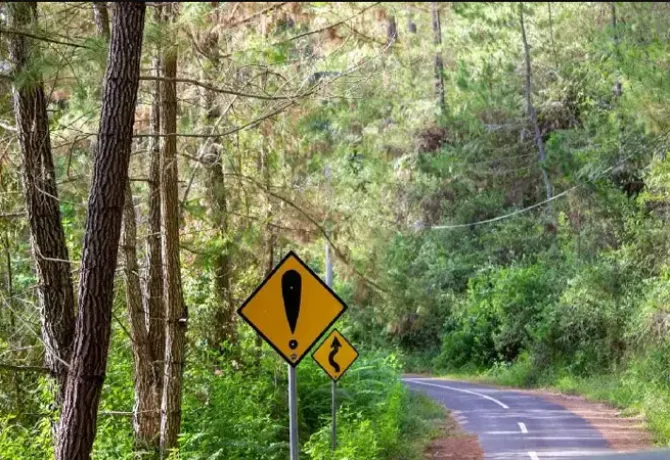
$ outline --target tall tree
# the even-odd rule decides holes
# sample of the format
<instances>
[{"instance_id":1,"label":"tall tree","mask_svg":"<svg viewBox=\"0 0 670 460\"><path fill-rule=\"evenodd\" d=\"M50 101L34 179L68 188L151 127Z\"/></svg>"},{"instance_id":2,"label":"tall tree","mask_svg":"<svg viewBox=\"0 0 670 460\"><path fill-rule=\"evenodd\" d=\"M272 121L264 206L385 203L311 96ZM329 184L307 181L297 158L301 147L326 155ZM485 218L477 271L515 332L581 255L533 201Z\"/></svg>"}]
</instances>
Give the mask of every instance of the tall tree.
<instances>
[{"instance_id":1,"label":"tall tree","mask_svg":"<svg viewBox=\"0 0 670 460\"><path fill-rule=\"evenodd\" d=\"M136 448L143 450L158 451L160 419L160 393L157 389L157 380L160 380L161 372L155 373L153 367L155 360L149 337L151 322L146 320L150 314L144 310L137 257L137 237L135 209L130 181L127 181L124 192L125 196L123 211L122 238L121 244L125 261L124 272L126 283L126 304L130 321L134 368L134 390L133 429ZM94 7L94 17L98 35L108 41L110 41L107 6L104 2L95 2ZM163 331L164 325L153 322L153 326ZM161 343L159 350L163 349L165 343Z\"/></svg>"},{"instance_id":2,"label":"tall tree","mask_svg":"<svg viewBox=\"0 0 670 460\"><path fill-rule=\"evenodd\" d=\"M220 350L224 342L232 342L236 341L235 312L232 297L232 274L233 270L231 253L234 245L230 240L229 229L229 187L225 179L222 146L205 141L201 148L203 152L203 158L212 159L206 162L208 167L207 177L213 227L217 230L217 236L222 241L222 246L214 258L214 297L217 306L213 316L213 326L210 341L212 348ZM203 78L207 80L213 78L221 72L219 33L207 33L200 41L197 47L208 61L208 65L203 67ZM209 132L213 132L217 117L223 116L212 91L206 90L202 93L203 117L203 122ZM212 9L207 19L211 25L215 17L216 9Z\"/></svg>"},{"instance_id":3,"label":"tall tree","mask_svg":"<svg viewBox=\"0 0 670 460\"><path fill-rule=\"evenodd\" d=\"M546 161L546 152L535 108L532 101L532 66L529 43L528 43L524 18L524 7L521 1L518 5L518 12L522 41L524 49L525 69L525 93L527 113L531 122L534 135L534 139L538 149L539 155L539 164L541 171L546 193L546 210L553 226L555 227L553 220L551 200L553 195L553 187L547 170Z\"/></svg>"},{"instance_id":4,"label":"tall tree","mask_svg":"<svg viewBox=\"0 0 670 460\"><path fill-rule=\"evenodd\" d=\"M99 400L105 376L111 325L114 280L121 226L133 131L134 115L138 89L142 39L144 26L145 4L132 2L116 4L113 16L107 68L105 75L101 114L92 183L90 189L82 258L79 291L79 308L76 321L74 345L65 394L61 431L56 450L57 460L89 460L95 436Z\"/></svg>"},{"instance_id":5,"label":"tall tree","mask_svg":"<svg viewBox=\"0 0 670 460\"><path fill-rule=\"evenodd\" d=\"M225 242L223 247L214 259L214 294L218 307L214 316L215 329L213 339L213 347L218 349L225 340L231 342L236 340L234 306L232 301L231 278L232 267L231 252L233 246L229 239L228 198L224 172L222 155L217 150L214 163L210 166L209 175L213 223L221 240Z\"/></svg>"},{"instance_id":6,"label":"tall tree","mask_svg":"<svg viewBox=\"0 0 670 460\"><path fill-rule=\"evenodd\" d=\"M437 105L437 109L440 117L446 116L445 84L444 83L444 67L442 55L442 34L441 27L440 10L437 2L431 2L431 11L433 35L433 43L435 46L434 70L435 74L435 89Z\"/></svg>"},{"instance_id":7,"label":"tall tree","mask_svg":"<svg viewBox=\"0 0 670 460\"><path fill-rule=\"evenodd\" d=\"M179 246L179 214L176 122L177 108L176 82L178 50L177 45L174 41L163 49L162 58L162 74L163 80L161 98L162 105L161 122L161 134L163 138L161 176L162 251L164 266L164 286L166 317L165 322L165 347L164 382L161 409L160 443L161 455L166 457L171 449L176 448L181 419L181 402L187 313L182 293ZM164 6L163 22L165 27L175 26L177 14L176 5Z\"/></svg>"},{"instance_id":8,"label":"tall tree","mask_svg":"<svg viewBox=\"0 0 670 460\"><path fill-rule=\"evenodd\" d=\"M146 429L152 433L151 446L158 448L160 441L160 410L163 387L163 372L165 349L165 314L163 290L163 268L161 230L161 157L159 137L150 137L149 142L150 162L148 203L149 207L149 229L147 239L148 272L147 295L145 310L148 314L147 322L149 326L148 338L152 359L152 412L148 416L151 420L151 426ZM151 126L152 135L156 136L160 133L161 81L154 81L152 85ZM160 76L160 53L155 51L152 57L152 66L156 77ZM154 8L154 21L159 22L162 12L160 6Z\"/></svg>"},{"instance_id":9,"label":"tall tree","mask_svg":"<svg viewBox=\"0 0 670 460\"><path fill-rule=\"evenodd\" d=\"M45 357L46 365L58 384L56 402L62 402L70 357L74 327L74 298L68 251L61 219L55 171L51 148L47 104L42 78L39 73L25 74L30 62L36 59L38 50L29 35L9 34L9 51L13 69L13 95L16 124L23 160L23 182L31 233L31 239L38 280L38 298L41 314L42 335L45 346ZM12 2L6 4L9 24L13 30L30 32L37 22L37 6L35 2Z\"/></svg>"}]
</instances>

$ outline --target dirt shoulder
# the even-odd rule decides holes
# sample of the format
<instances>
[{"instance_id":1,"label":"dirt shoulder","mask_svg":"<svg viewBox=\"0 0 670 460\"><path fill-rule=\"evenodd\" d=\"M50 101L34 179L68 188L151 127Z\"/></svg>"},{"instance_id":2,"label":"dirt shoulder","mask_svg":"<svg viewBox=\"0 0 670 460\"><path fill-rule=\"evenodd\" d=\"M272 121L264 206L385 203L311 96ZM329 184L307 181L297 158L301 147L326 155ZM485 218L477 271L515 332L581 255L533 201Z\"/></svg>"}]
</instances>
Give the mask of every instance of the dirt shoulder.
<instances>
[{"instance_id":1,"label":"dirt shoulder","mask_svg":"<svg viewBox=\"0 0 670 460\"><path fill-rule=\"evenodd\" d=\"M464 432L450 413L447 413L440 427L440 436L432 441L427 447L424 454L424 459L438 460L451 459L474 460L483 460L483 452L480 446L476 435Z\"/></svg>"},{"instance_id":2,"label":"dirt shoulder","mask_svg":"<svg viewBox=\"0 0 670 460\"><path fill-rule=\"evenodd\" d=\"M611 445L616 450L622 452L628 452L648 449L653 447L652 437L645 425L643 417L624 417L621 411L602 403L592 402L581 396L567 395L550 390L540 389L512 389L515 391L537 395L551 402L562 406L591 423Z\"/></svg>"}]
</instances>

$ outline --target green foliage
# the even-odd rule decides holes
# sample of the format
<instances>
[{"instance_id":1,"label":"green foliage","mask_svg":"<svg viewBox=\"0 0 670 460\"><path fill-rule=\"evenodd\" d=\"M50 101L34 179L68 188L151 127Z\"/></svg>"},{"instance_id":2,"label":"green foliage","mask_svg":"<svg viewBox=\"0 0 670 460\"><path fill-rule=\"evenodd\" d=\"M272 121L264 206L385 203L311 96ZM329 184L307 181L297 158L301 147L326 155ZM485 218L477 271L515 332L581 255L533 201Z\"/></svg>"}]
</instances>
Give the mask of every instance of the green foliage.
<instances>
[{"instance_id":1,"label":"green foliage","mask_svg":"<svg viewBox=\"0 0 670 460\"><path fill-rule=\"evenodd\" d=\"M434 46L430 15L415 7L318 2L267 7L252 3L182 4L177 21L168 27L147 16L141 73L149 75L153 52L175 41L179 44L179 76L201 80L205 86L179 82L179 132L196 135L178 138L182 206L180 240L184 297L189 310L182 439L184 458L283 459L288 455L288 431L285 366L267 349L258 350L252 332L240 325L235 340L221 336L220 319L241 303L278 259L292 248L322 274L324 231L337 249L335 289L351 307L338 327L365 353L338 386L340 447L334 455L329 449L330 385L320 369L307 360L299 368L300 428L307 456L317 459L417 458L410 438L425 439L425 422L435 409L406 392L399 379L401 369L426 370L433 368L484 373L489 378L512 385L552 384L565 391L582 392L646 414L661 441L670 440L670 371L668 195L670 191L669 16L664 3L615 3L619 20L614 31L608 3L551 4L525 4L532 68L531 94L547 159L541 162L525 99L525 64L516 4L456 2L442 5L443 49ZM31 86L43 79L48 93L65 99L49 100L49 115L61 213L74 270L80 257L92 160L107 46L95 36L89 9L56 3L39 4L37 35L82 46L34 40L32 59L13 83ZM20 148L6 121L13 119L10 83L3 81L0 102L4 151L0 155L0 351L3 361L39 365L42 355L35 275L27 220L1 217L23 213ZM114 330L95 446L96 459L132 458L132 352L121 288L114 304ZM0 371L0 455L48 459L51 412L46 384L27 375ZM138 257L146 259L148 173L150 82L141 82L130 174L138 220ZM436 119L434 57L443 54L447 113ZM389 14L394 14L400 32L397 44L386 46ZM547 205L543 170L553 185L554 199ZM403 32L411 9L418 33ZM230 290L223 294L216 281L223 272ZM205 138L200 135L230 130L235 135ZM612 91L621 82L621 96Z\"/></svg>"}]
</instances>

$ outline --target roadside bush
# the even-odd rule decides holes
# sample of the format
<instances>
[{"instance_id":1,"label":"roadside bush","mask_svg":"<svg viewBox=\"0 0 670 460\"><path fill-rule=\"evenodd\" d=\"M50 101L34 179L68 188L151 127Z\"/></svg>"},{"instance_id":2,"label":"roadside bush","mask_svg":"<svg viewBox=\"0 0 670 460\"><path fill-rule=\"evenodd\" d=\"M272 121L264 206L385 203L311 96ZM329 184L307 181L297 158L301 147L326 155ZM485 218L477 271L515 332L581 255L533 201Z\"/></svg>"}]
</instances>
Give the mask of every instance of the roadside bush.
<instances>
[{"instance_id":1,"label":"roadside bush","mask_svg":"<svg viewBox=\"0 0 670 460\"><path fill-rule=\"evenodd\" d=\"M576 274L568 280L558 302L552 304L545 310L541 324L535 336L535 351L545 364L566 362L570 371L578 375L596 374L620 362L626 352L625 332L633 312L634 302L634 287L627 281L629 273L614 257L608 257L589 265L582 265Z\"/></svg>"},{"instance_id":2,"label":"roadside bush","mask_svg":"<svg viewBox=\"0 0 670 460\"><path fill-rule=\"evenodd\" d=\"M526 266L516 266L488 270L471 279L469 284L465 302L460 305L453 319L449 319L445 327L446 332L443 338L442 352L436 363L446 368L457 368L470 363L480 366L489 366L498 361L510 362L517 358L524 349L531 349L536 331L541 328L543 314L558 298L562 281L559 271L542 262Z\"/></svg>"}]
</instances>

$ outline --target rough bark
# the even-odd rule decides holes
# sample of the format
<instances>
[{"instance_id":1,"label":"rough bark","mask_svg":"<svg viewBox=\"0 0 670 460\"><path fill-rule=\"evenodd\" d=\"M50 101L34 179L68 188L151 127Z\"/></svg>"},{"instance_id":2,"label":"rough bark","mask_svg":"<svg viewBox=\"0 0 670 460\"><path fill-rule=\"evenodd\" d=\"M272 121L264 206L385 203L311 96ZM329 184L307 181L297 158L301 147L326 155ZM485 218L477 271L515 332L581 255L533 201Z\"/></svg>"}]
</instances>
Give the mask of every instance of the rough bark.
<instances>
[{"instance_id":1,"label":"rough bark","mask_svg":"<svg viewBox=\"0 0 670 460\"><path fill-rule=\"evenodd\" d=\"M124 192L125 196L123 212L122 237L122 248L125 262L124 271L126 283L126 303L130 320L130 328L134 366L134 390L133 429L136 449L143 451L157 451L159 443L161 389L157 382L162 381L162 372L154 372L155 359L149 335L151 323L147 321L149 304L146 312L143 304L137 256L137 242L136 218L130 181L127 181ZM104 2L96 2L93 7L96 27L98 35L108 41L110 40L107 7ZM163 332L163 323L156 325L154 321L154 327ZM162 341L159 348L162 355L164 345ZM160 258L160 242L158 238L158 250ZM155 139L150 140L155 145Z\"/></svg>"},{"instance_id":2,"label":"rough bark","mask_svg":"<svg viewBox=\"0 0 670 460\"><path fill-rule=\"evenodd\" d=\"M156 387L154 391L158 396L155 409L160 410L160 399L162 395L164 356L165 352L165 313L163 293L163 267L161 233L161 162L160 145L157 138L151 138L149 148L150 152L149 197L149 234L147 238L149 270L148 277L148 297L147 304L149 331L148 338L154 359L153 366L154 379ZM151 129L154 134L160 134L161 83L157 81L153 83L153 97L151 111ZM157 53L152 59L152 65L155 70L156 76L160 76L160 57ZM160 8L156 8L154 13L156 22L160 19L161 12ZM159 433L160 421L155 432Z\"/></svg>"},{"instance_id":3,"label":"rough bark","mask_svg":"<svg viewBox=\"0 0 670 460\"><path fill-rule=\"evenodd\" d=\"M213 227L217 229L217 236L225 243L214 259L214 294L217 307L214 313L212 333L209 341L212 348L223 351L222 346L225 342L232 343L236 342L235 315L235 306L232 299L231 280L232 268L231 251L234 245L229 239L228 231L229 227L228 198L228 192L225 180L222 154L218 146L204 144L204 148L209 148L208 158L214 158L210 163L208 174L210 197L210 204ZM218 72L220 67L218 34L209 34L200 45L200 49L204 51L210 62L209 70L203 78L208 79L209 74ZM211 132L217 118L221 115L220 110L215 101L214 95L211 91L205 90L202 95L202 100L204 116L203 121Z\"/></svg>"},{"instance_id":4,"label":"rough bark","mask_svg":"<svg viewBox=\"0 0 670 460\"><path fill-rule=\"evenodd\" d=\"M160 412L163 387L163 373L165 350L165 313L163 291L163 265L161 235L161 159L160 144L157 138L151 138L149 146L150 155L149 190L149 234L147 238L148 268L147 297L145 309L147 316L145 320L148 327L148 341L150 350L151 362L150 404L147 408L147 416L139 418L140 427L136 425L135 434L139 444L154 451L158 451L160 446ZM151 111L151 129L154 134L160 134L160 112L161 98L160 94L161 82L155 81L152 89L153 95ZM160 74L160 59L157 53L152 59L152 65L158 77ZM156 18L162 13L156 8Z\"/></svg>"},{"instance_id":5,"label":"rough bark","mask_svg":"<svg viewBox=\"0 0 670 460\"><path fill-rule=\"evenodd\" d=\"M162 229L163 238L162 251L164 266L164 286L166 317L165 326L165 352L164 381L161 410L160 447L162 456L166 457L172 449L176 448L181 419L181 402L187 315L182 293L179 253L179 219L178 174L176 150L176 119L177 109L176 82L165 80L162 85L162 109L161 126L164 137L162 153L161 199ZM177 72L177 45L173 44L164 50L162 58L162 77L175 80ZM177 11L168 11L168 21L174 20Z\"/></svg>"},{"instance_id":6,"label":"rough bark","mask_svg":"<svg viewBox=\"0 0 670 460\"><path fill-rule=\"evenodd\" d=\"M265 276L269 275L274 267L274 250L276 239L276 234L275 229L272 224L273 216L273 210L271 198L269 193L271 186L272 178L272 174L268 151L265 147L262 152L262 166L263 178L266 191L266 197L267 201L266 206L266 213L265 217L266 223L265 233L267 237L265 244L265 259L266 263L265 270Z\"/></svg>"},{"instance_id":7,"label":"rough bark","mask_svg":"<svg viewBox=\"0 0 670 460\"><path fill-rule=\"evenodd\" d=\"M387 46L391 46L397 41L398 37L398 31L396 19L394 15L389 15L387 22Z\"/></svg>"},{"instance_id":8,"label":"rough bark","mask_svg":"<svg viewBox=\"0 0 670 460\"><path fill-rule=\"evenodd\" d=\"M214 273L215 295L217 306L214 318L215 328L212 345L216 348L220 347L225 342L234 343L236 339L234 306L232 301L231 282L231 260L230 253L232 244L228 240L228 212L227 193L224 172L221 158L217 158L216 162L211 166L209 174L212 199L212 210L213 224L217 228L219 238L227 242L215 259L214 266Z\"/></svg>"},{"instance_id":9,"label":"rough bark","mask_svg":"<svg viewBox=\"0 0 670 460\"><path fill-rule=\"evenodd\" d=\"M546 199L551 200L553 193L553 188L546 166L546 153L537 117L536 111L532 102L532 65L530 53L530 49L527 38L523 10L523 3L519 3L518 9L521 33L524 50L525 64L525 95L528 115L530 119L534 133L534 137L539 153L539 165L541 170L546 193ZM547 200L546 208L548 214L553 220L551 202Z\"/></svg>"},{"instance_id":10,"label":"rough bark","mask_svg":"<svg viewBox=\"0 0 670 460\"><path fill-rule=\"evenodd\" d=\"M9 331L16 331L14 287L13 284L13 270L11 252L12 250L8 233L10 232L5 232L3 238L3 248L5 263L5 272L6 304L9 308L7 312L9 328ZM23 401L22 379L19 372L12 372L13 402L15 412L20 415L24 412L22 400ZM20 348L20 339L14 338L17 334L13 334L7 340L8 345L12 348ZM2 171L0 168L0 184L2 184ZM0 321L4 319L0 310Z\"/></svg>"},{"instance_id":11,"label":"rough bark","mask_svg":"<svg viewBox=\"0 0 670 460\"><path fill-rule=\"evenodd\" d=\"M135 392L133 414L133 426L135 445L137 450L157 451L159 437L160 415L160 400L161 394L157 392L157 387L153 370L154 359L148 339L148 333L145 310L143 308L136 248L136 219L131 189L126 186L123 216L122 246L125 262L124 272L126 281L126 300L130 323L130 328L134 365L134 386Z\"/></svg>"},{"instance_id":12,"label":"rough bark","mask_svg":"<svg viewBox=\"0 0 670 460\"><path fill-rule=\"evenodd\" d=\"M41 312L42 334L45 347L45 364L58 384L56 399L58 405L62 402L67 374L67 364L70 358L74 328L74 299L68 251L61 219L54 164L51 149L46 97L41 77L37 76L29 81L13 84L13 95L16 124L23 160L23 183L38 281L38 299ZM15 77L19 77L29 64L36 51L29 39L23 35L13 34L9 36L9 51ZM8 22L13 29L20 30L32 27L36 21L37 3L19 3L7 3Z\"/></svg>"},{"instance_id":13,"label":"rough bark","mask_svg":"<svg viewBox=\"0 0 670 460\"><path fill-rule=\"evenodd\" d=\"M444 67L442 55L442 38L440 12L437 2L431 2L431 11L433 35L433 43L436 48L434 63L435 83L435 89L438 113L442 117L446 115L446 104L444 78Z\"/></svg>"},{"instance_id":14,"label":"rough bark","mask_svg":"<svg viewBox=\"0 0 670 460\"><path fill-rule=\"evenodd\" d=\"M79 284L79 307L75 329L75 339L65 394L61 431L56 450L57 460L89 460L96 431L98 406L105 375L111 327L114 279L120 237L125 188L127 180L138 86L145 11L145 4L134 3L116 3L109 49L92 183L89 196Z\"/></svg>"},{"instance_id":15,"label":"rough bark","mask_svg":"<svg viewBox=\"0 0 670 460\"><path fill-rule=\"evenodd\" d=\"M109 21L109 16L107 8L106 2L93 2L93 11L94 21L98 35L102 37L106 40L109 40L110 36Z\"/></svg>"}]
</instances>

